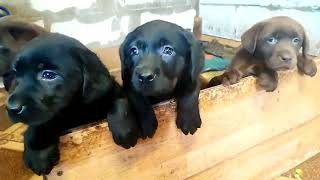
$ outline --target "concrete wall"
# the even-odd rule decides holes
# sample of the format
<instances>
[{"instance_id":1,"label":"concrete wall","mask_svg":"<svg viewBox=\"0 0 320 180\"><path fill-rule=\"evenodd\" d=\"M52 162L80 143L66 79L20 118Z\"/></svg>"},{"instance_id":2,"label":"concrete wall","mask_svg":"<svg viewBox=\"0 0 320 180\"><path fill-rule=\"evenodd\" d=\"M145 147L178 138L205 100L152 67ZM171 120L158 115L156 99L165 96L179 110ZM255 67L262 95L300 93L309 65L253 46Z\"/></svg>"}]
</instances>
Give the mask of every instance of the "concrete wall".
<instances>
[{"instance_id":1,"label":"concrete wall","mask_svg":"<svg viewBox=\"0 0 320 180\"><path fill-rule=\"evenodd\" d=\"M320 16L320 0L271 0L267 1L255 0L231 0L227 1L221 0L200 0L199 10L200 15L203 19L203 33L210 35L239 40L242 33L255 23L262 20L273 16L284 15L292 17L301 23L305 28L311 42L311 47L310 54L316 55L320 55L320 26L319 22Z\"/></svg>"},{"instance_id":2,"label":"concrete wall","mask_svg":"<svg viewBox=\"0 0 320 180\"><path fill-rule=\"evenodd\" d=\"M176 23L187 29L192 29L193 25L193 21L196 11L197 0L142 0L140 1L132 0L48 0L3 0L0 4L7 7L16 15L26 18L31 21L35 21L40 24L42 24L48 29L54 32L59 32L73 37L78 39L83 43L90 47L102 47L119 45L127 33L143 23L156 19L161 19Z\"/></svg>"}]
</instances>

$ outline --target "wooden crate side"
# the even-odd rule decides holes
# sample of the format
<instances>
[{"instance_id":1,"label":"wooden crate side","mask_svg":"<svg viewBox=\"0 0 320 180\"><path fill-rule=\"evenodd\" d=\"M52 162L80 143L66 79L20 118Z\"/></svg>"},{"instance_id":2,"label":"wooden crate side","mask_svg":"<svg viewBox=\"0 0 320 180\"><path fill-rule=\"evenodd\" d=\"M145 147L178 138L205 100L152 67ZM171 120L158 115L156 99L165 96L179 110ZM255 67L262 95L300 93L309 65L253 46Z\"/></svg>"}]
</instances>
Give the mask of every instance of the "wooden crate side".
<instances>
[{"instance_id":1,"label":"wooden crate side","mask_svg":"<svg viewBox=\"0 0 320 180\"><path fill-rule=\"evenodd\" d=\"M274 137L250 149L211 168L193 176L189 180L217 179L230 180L249 180L247 179L268 180L274 178L284 172L304 161L316 154L320 151L320 142L316 140L320 138L320 116L318 116L314 119L296 128Z\"/></svg>"},{"instance_id":2,"label":"wooden crate side","mask_svg":"<svg viewBox=\"0 0 320 180\"><path fill-rule=\"evenodd\" d=\"M22 155L21 151L17 151L0 147L0 179L5 180L42 180L43 178L39 176L33 174L33 172L29 170L25 167L23 162L22 159Z\"/></svg>"},{"instance_id":3,"label":"wooden crate side","mask_svg":"<svg viewBox=\"0 0 320 180\"><path fill-rule=\"evenodd\" d=\"M277 136L308 122L320 113L320 97L319 90L320 74L313 78L299 75L296 71L280 73L280 81L278 89L274 92L268 93L257 87L253 78L246 78L238 84L228 87L219 86L201 91L200 99L200 109L203 122L202 128L198 130L194 136L185 136L175 126L175 103L171 101L155 107L156 113L159 120L159 127L154 138L139 142L136 147L126 150L114 144L105 124L101 126L85 129L68 135L61 138L61 162L48 177L58 179L62 177L57 175L57 171L63 171L63 177L72 177L76 175L76 179L99 178L107 177L111 179L134 179L138 174L140 178L152 179L167 178L184 179L204 171L233 157L269 139ZM320 67L320 62L317 61L318 67Z\"/></svg>"}]
</instances>

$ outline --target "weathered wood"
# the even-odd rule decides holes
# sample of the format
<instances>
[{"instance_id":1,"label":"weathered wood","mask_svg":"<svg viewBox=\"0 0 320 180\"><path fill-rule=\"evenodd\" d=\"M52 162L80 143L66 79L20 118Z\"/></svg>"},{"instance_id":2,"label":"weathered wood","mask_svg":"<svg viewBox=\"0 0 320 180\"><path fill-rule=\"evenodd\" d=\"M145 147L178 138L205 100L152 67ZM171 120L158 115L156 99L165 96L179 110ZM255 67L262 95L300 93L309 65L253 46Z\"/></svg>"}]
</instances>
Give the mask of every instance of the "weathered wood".
<instances>
[{"instance_id":1,"label":"weathered wood","mask_svg":"<svg viewBox=\"0 0 320 180\"><path fill-rule=\"evenodd\" d=\"M9 180L15 180L19 179L24 180L26 179L31 180L39 180L42 178L35 175L29 170L25 168L22 158L23 146L23 133L27 127L25 125L18 123L13 125L12 125L4 131L0 131L0 179ZM6 122L8 118L3 108L4 104L0 106L1 118L1 124L10 125ZM4 127L6 126L1 126Z\"/></svg>"},{"instance_id":2,"label":"weathered wood","mask_svg":"<svg viewBox=\"0 0 320 180\"><path fill-rule=\"evenodd\" d=\"M300 125L311 123L313 118L320 114L320 97L319 90L320 74L313 78L299 75L296 71L281 73L279 87L275 92L267 93L256 87L254 78L246 78L238 84L228 87L220 86L202 91L200 97L200 109L203 122L202 128L198 130L194 136L185 136L175 127L175 103L171 101L155 107L156 113L160 123L155 138L139 142L136 147L126 150L114 144L105 124L75 132L61 138L61 162L48 177L52 179L62 178L56 172L63 171L63 178L90 179L107 177L111 179L129 179L133 178L148 179L171 178L186 179L223 163L235 168L232 164L239 163L239 161L233 162L228 160L237 157L241 160L241 154L247 151L254 158L259 160L261 156L250 153L250 149L259 145L263 148L268 148L264 144L267 140L277 142L275 137L280 137L279 142L286 142L279 136L288 132L296 139L303 133L299 129ZM309 155L316 153L308 142L303 148L302 155L295 162L301 162ZM294 146L284 146L275 159L280 156L289 157L295 152ZM273 159L268 162L260 163L252 163L257 169L261 167L270 168L275 165ZM219 173L232 175L237 169L225 169L221 168ZM291 167L278 165L273 172L282 172ZM303 129L315 134L316 123ZM264 175L269 178L275 174ZM320 68L320 62L317 63Z\"/></svg>"},{"instance_id":3,"label":"weathered wood","mask_svg":"<svg viewBox=\"0 0 320 180\"><path fill-rule=\"evenodd\" d=\"M272 180L295 180L295 178L291 178L282 176L278 177L277 177Z\"/></svg>"},{"instance_id":4,"label":"weathered wood","mask_svg":"<svg viewBox=\"0 0 320 180\"><path fill-rule=\"evenodd\" d=\"M238 47L242 44L241 43L240 41L237 41L230 39L223 38L217 37L206 35L202 35L201 38L201 40L210 42L211 41L214 39L218 40L220 43L233 47Z\"/></svg>"},{"instance_id":5,"label":"weathered wood","mask_svg":"<svg viewBox=\"0 0 320 180\"><path fill-rule=\"evenodd\" d=\"M288 171L282 174L282 176L289 177L300 177L305 180L319 180L320 178L320 153L318 153L311 158L299 164L299 165L292 168ZM317 137L316 140L320 138L318 137Z\"/></svg>"},{"instance_id":6,"label":"weathered wood","mask_svg":"<svg viewBox=\"0 0 320 180\"><path fill-rule=\"evenodd\" d=\"M44 179L41 177L33 174L31 170L26 169L23 163L22 159L22 155L21 151L17 151L0 147L0 174L0 179L5 180L39 180Z\"/></svg>"},{"instance_id":7,"label":"weathered wood","mask_svg":"<svg viewBox=\"0 0 320 180\"><path fill-rule=\"evenodd\" d=\"M320 116L318 116L311 121L301 125L299 127L290 130L272 138L246 151L211 168L188 179L191 180L216 179L232 180L236 179L240 180L255 179L264 180L264 179L268 180L280 174L306 160L316 154L320 151L320 143L315 142L320 136Z\"/></svg>"},{"instance_id":8,"label":"weathered wood","mask_svg":"<svg viewBox=\"0 0 320 180\"><path fill-rule=\"evenodd\" d=\"M6 112L6 107L5 105L7 94L5 90L0 88L0 133L5 130L12 125L12 124L9 119Z\"/></svg>"}]
</instances>

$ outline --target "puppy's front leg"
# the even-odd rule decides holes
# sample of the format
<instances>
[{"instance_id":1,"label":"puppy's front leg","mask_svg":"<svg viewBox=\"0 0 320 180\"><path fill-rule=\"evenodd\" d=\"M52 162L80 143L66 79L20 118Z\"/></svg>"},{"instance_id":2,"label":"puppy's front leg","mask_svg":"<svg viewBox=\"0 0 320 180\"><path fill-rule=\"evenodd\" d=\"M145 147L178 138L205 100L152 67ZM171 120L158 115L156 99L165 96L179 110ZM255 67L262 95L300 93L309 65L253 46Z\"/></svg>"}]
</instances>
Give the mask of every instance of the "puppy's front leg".
<instances>
[{"instance_id":1,"label":"puppy's front leg","mask_svg":"<svg viewBox=\"0 0 320 180\"><path fill-rule=\"evenodd\" d=\"M201 127L201 120L199 110L199 104L198 100L200 89L199 83L197 83L197 87L192 91L185 94L183 96L177 97L177 115L176 124L179 129L181 129L184 134L187 135L188 133L193 134L195 133L197 129Z\"/></svg>"},{"instance_id":2,"label":"puppy's front leg","mask_svg":"<svg viewBox=\"0 0 320 180\"><path fill-rule=\"evenodd\" d=\"M138 122L141 130L141 136L143 139L148 138L146 137L152 138L158 126L158 124L152 105L149 100L149 99L135 92L129 90L128 92L127 90L127 94L129 98L129 102L134 111L134 112L137 117Z\"/></svg>"},{"instance_id":3,"label":"puppy's front leg","mask_svg":"<svg viewBox=\"0 0 320 180\"><path fill-rule=\"evenodd\" d=\"M215 85L221 84L218 82L221 82L224 86L228 86L239 82L241 78L245 77L249 75L252 67L255 64L254 59L250 53L246 50L243 48L237 52L228 68L222 75L212 79L210 83L210 84Z\"/></svg>"},{"instance_id":4,"label":"puppy's front leg","mask_svg":"<svg viewBox=\"0 0 320 180\"><path fill-rule=\"evenodd\" d=\"M127 149L136 145L139 134L138 126L134 115L131 110L128 102L127 99L123 98L119 98L114 101L113 106L109 112L107 117L108 121L108 125L112 133L115 143Z\"/></svg>"},{"instance_id":5,"label":"puppy's front leg","mask_svg":"<svg viewBox=\"0 0 320 180\"><path fill-rule=\"evenodd\" d=\"M34 127L30 126L27 130L24 135L24 146L25 148L23 154L23 158L26 166L32 170L35 173L39 175L44 175L49 174L52 169L58 162L60 157L58 145L59 137L54 135L50 128L40 127Z\"/></svg>"},{"instance_id":6,"label":"puppy's front leg","mask_svg":"<svg viewBox=\"0 0 320 180\"><path fill-rule=\"evenodd\" d=\"M268 92L272 92L273 91L277 88L278 82L278 76L277 72L271 69L265 68L261 70L261 71L258 75L257 83L264 89Z\"/></svg>"},{"instance_id":7,"label":"puppy's front leg","mask_svg":"<svg viewBox=\"0 0 320 180\"><path fill-rule=\"evenodd\" d=\"M306 58L301 55L299 55L298 58L298 62L297 64L298 70L304 74L308 75L312 77L315 75L316 75L317 71L317 67L315 63L312 59Z\"/></svg>"}]
</instances>

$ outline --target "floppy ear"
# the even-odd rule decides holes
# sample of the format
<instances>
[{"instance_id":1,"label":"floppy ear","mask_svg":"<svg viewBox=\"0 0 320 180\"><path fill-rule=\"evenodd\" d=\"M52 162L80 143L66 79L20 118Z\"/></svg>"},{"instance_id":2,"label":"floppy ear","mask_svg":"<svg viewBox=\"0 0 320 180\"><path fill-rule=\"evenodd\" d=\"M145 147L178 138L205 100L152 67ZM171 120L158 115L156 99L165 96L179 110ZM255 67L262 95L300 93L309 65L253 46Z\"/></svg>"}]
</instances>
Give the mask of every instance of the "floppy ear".
<instances>
[{"instance_id":1,"label":"floppy ear","mask_svg":"<svg viewBox=\"0 0 320 180\"><path fill-rule=\"evenodd\" d=\"M78 59L77 60L79 61L82 72L82 94L83 102L87 104L106 95L113 87L114 82L108 71L97 56L97 55L92 52L88 49L82 48L72 48L71 50L73 57Z\"/></svg>"},{"instance_id":2,"label":"floppy ear","mask_svg":"<svg viewBox=\"0 0 320 180\"><path fill-rule=\"evenodd\" d=\"M130 81L131 72L130 71L131 67L130 69L131 64L130 63L127 59L126 50L128 42L130 42L131 39L134 38L133 34L132 32L127 35L125 40L124 40L120 46L119 50L119 54L121 63L121 74L123 83L123 87L126 87L127 85Z\"/></svg>"},{"instance_id":3,"label":"floppy ear","mask_svg":"<svg viewBox=\"0 0 320 180\"><path fill-rule=\"evenodd\" d=\"M119 54L121 63L121 67L122 71L126 69L127 69L127 65L125 64L127 64L126 60L127 62L126 57L127 59L125 51L127 41L126 40L120 45L119 50Z\"/></svg>"},{"instance_id":4,"label":"floppy ear","mask_svg":"<svg viewBox=\"0 0 320 180\"><path fill-rule=\"evenodd\" d=\"M121 44L119 48L119 54L121 63L123 63L125 60L126 56L125 52L125 48L127 41L126 43L126 38ZM128 35L129 37L129 34Z\"/></svg>"},{"instance_id":5,"label":"floppy ear","mask_svg":"<svg viewBox=\"0 0 320 180\"><path fill-rule=\"evenodd\" d=\"M191 83L196 83L203 68L204 64L204 53L202 49L202 47L199 41L196 40L192 33L188 32L189 31L184 31L183 34L185 38L189 44L190 48L190 56L189 69L188 76L190 77Z\"/></svg>"},{"instance_id":6,"label":"floppy ear","mask_svg":"<svg viewBox=\"0 0 320 180\"><path fill-rule=\"evenodd\" d=\"M15 41L21 42L25 42L29 41L37 36L42 33L47 32L45 29L39 26L21 21L7 21L2 27L7 29L8 32L12 37Z\"/></svg>"},{"instance_id":7,"label":"floppy ear","mask_svg":"<svg viewBox=\"0 0 320 180\"><path fill-rule=\"evenodd\" d=\"M256 48L256 44L260 33L261 32L264 25L262 22L256 24L245 32L244 33L241 37L241 39L242 47L246 49L250 54L253 54Z\"/></svg>"},{"instance_id":8,"label":"floppy ear","mask_svg":"<svg viewBox=\"0 0 320 180\"><path fill-rule=\"evenodd\" d=\"M304 34L302 46L302 53L305 59L306 57L307 59L307 55L309 48L309 40L307 36L305 31L304 30Z\"/></svg>"}]
</instances>

